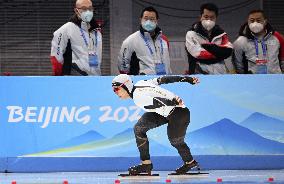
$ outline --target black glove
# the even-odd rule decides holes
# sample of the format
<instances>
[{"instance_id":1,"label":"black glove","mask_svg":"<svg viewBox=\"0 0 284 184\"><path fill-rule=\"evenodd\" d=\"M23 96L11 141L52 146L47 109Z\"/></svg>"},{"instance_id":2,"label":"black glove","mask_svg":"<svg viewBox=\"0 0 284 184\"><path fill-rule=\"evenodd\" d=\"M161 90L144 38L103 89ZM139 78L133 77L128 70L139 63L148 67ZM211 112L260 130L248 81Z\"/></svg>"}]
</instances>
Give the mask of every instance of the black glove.
<instances>
[{"instance_id":1,"label":"black glove","mask_svg":"<svg viewBox=\"0 0 284 184\"><path fill-rule=\"evenodd\" d=\"M191 84L195 84L193 82L193 78L191 77L185 76L181 78L180 82L186 82Z\"/></svg>"},{"instance_id":2,"label":"black glove","mask_svg":"<svg viewBox=\"0 0 284 184\"><path fill-rule=\"evenodd\" d=\"M193 78L188 76L164 76L159 78L158 77L158 82L159 86L161 84L167 84L177 82L187 82L191 84L195 84L193 82Z\"/></svg>"}]
</instances>

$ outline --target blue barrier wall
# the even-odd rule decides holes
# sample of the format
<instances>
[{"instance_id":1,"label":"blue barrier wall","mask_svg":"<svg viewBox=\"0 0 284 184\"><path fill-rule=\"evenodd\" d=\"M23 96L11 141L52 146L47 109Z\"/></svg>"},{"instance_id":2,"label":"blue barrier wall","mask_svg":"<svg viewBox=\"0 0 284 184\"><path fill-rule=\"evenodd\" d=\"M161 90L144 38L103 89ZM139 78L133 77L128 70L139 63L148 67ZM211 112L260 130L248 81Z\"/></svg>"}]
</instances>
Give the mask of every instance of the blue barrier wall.
<instances>
[{"instance_id":1,"label":"blue barrier wall","mask_svg":"<svg viewBox=\"0 0 284 184\"><path fill-rule=\"evenodd\" d=\"M0 172L39 172L62 171L122 171L139 162L138 154L132 128L144 111L135 106L131 100L122 101L112 93L111 82L113 77L0 77ZM284 169L284 79L283 75L221 75L219 76L198 76L202 82L195 86L185 83L179 83L163 85L163 87L172 91L182 98L191 111L191 122L186 136L186 140L196 158L205 169ZM148 134L150 141L150 150L156 170L171 170L180 165L181 161L176 152L169 143L166 133L166 125L152 130ZM133 77L134 82L151 78L146 76Z\"/></svg>"}]
</instances>

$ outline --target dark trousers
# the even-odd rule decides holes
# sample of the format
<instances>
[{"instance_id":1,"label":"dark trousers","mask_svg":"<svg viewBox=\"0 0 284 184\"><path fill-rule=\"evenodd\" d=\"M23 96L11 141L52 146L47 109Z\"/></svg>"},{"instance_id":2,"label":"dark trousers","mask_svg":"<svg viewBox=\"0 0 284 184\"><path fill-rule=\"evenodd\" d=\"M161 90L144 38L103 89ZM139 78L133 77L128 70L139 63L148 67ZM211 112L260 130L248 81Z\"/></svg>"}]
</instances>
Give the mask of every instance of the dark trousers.
<instances>
[{"instance_id":1,"label":"dark trousers","mask_svg":"<svg viewBox=\"0 0 284 184\"><path fill-rule=\"evenodd\" d=\"M188 162L193 160L190 150L184 140L187 128L189 124L190 120L190 112L188 108L179 108L177 107L168 117L164 117L154 112L145 112L139 120L134 127L134 131L137 145L140 153L140 158L142 161L146 160L150 160L149 144L146 132L151 129L158 127L165 124L168 124L167 129L168 138L172 146L176 148L179 154L184 162Z\"/></svg>"}]
</instances>

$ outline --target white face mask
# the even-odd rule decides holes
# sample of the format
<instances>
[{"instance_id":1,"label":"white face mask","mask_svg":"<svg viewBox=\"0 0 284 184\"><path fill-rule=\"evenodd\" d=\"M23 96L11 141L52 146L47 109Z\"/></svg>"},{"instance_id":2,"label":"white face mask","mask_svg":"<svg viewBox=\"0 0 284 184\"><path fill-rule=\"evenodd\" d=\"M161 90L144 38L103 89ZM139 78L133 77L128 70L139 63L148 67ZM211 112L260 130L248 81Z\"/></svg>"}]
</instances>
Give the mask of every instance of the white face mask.
<instances>
[{"instance_id":1,"label":"white face mask","mask_svg":"<svg viewBox=\"0 0 284 184\"><path fill-rule=\"evenodd\" d=\"M88 23L92 20L93 16L93 11L92 11L86 10L88 11L82 11L84 12L80 13L80 17L82 20L83 21Z\"/></svg>"},{"instance_id":2,"label":"white face mask","mask_svg":"<svg viewBox=\"0 0 284 184\"><path fill-rule=\"evenodd\" d=\"M250 23L249 26L250 30L254 33L259 33L264 29L264 25L262 23L254 22L252 23Z\"/></svg>"},{"instance_id":3,"label":"white face mask","mask_svg":"<svg viewBox=\"0 0 284 184\"><path fill-rule=\"evenodd\" d=\"M208 31L209 31L215 26L215 22L210 20L202 20L202 22L201 23L204 28Z\"/></svg>"},{"instance_id":4,"label":"white face mask","mask_svg":"<svg viewBox=\"0 0 284 184\"><path fill-rule=\"evenodd\" d=\"M143 21L142 23L142 27L147 31L152 32L150 31L156 30L154 29L158 26L157 25L155 22L148 20L147 21Z\"/></svg>"}]
</instances>

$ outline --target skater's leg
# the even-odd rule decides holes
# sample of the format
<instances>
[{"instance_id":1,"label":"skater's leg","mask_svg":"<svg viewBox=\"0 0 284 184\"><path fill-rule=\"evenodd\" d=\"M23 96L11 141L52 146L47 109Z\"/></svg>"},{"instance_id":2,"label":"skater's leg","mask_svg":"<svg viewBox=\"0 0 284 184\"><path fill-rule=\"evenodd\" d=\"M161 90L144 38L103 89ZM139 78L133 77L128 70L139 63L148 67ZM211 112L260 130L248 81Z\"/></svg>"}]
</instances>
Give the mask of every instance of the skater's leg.
<instances>
[{"instance_id":1,"label":"skater's leg","mask_svg":"<svg viewBox=\"0 0 284 184\"><path fill-rule=\"evenodd\" d=\"M149 148L149 144L148 139L146 132L149 130L157 127L167 123L167 119L164 117L156 113L152 112L146 112L146 113L142 115L142 116L138 121L134 127L134 132L138 149L139 149L140 155L140 157L142 161L142 163L146 161L146 162L150 160Z\"/></svg>"},{"instance_id":2,"label":"skater's leg","mask_svg":"<svg viewBox=\"0 0 284 184\"><path fill-rule=\"evenodd\" d=\"M168 118L169 119L168 128L167 126L168 137L171 144L173 146L177 149L179 154L182 158L182 159L185 163L187 162L189 163L193 161L193 157L192 156L189 148L185 142L184 140L186 133L187 128L189 124L190 118L190 113L188 109L186 108L175 108L175 109Z\"/></svg>"},{"instance_id":3,"label":"skater's leg","mask_svg":"<svg viewBox=\"0 0 284 184\"><path fill-rule=\"evenodd\" d=\"M169 119L168 130L168 136L171 143L178 151L184 162L184 163L180 168L176 169L176 173L180 174L184 174L190 170L191 169L197 167L199 171L199 166L197 162L194 160L192 156L189 148L185 142L184 140L186 133L187 128L189 124L190 118L189 110L186 108L176 108L168 118Z\"/></svg>"},{"instance_id":4,"label":"skater's leg","mask_svg":"<svg viewBox=\"0 0 284 184\"><path fill-rule=\"evenodd\" d=\"M149 148L149 144L146 132L149 130L167 123L167 119L164 117L156 113L148 112L141 117L134 127L134 131L137 145L138 148L140 153L140 158L142 162L141 164L128 168L130 176L131 175L136 175L142 173L147 173L150 175L153 168L150 158Z\"/></svg>"}]
</instances>

